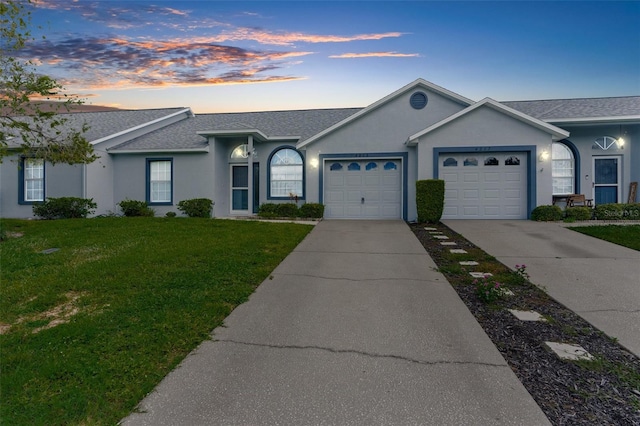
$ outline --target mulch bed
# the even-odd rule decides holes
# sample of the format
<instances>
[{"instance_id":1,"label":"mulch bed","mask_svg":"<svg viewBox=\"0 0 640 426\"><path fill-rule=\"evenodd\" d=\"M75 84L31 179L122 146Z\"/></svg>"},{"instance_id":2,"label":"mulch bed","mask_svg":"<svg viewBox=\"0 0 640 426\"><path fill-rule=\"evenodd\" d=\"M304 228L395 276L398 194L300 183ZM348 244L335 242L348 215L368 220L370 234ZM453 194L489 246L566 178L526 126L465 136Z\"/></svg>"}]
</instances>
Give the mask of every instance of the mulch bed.
<instances>
[{"instance_id":1,"label":"mulch bed","mask_svg":"<svg viewBox=\"0 0 640 426\"><path fill-rule=\"evenodd\" d=\"M492 272L497 280L501 277L518 278L517 274L443 224L410 224L412 230L444 275L493 342L522 383L554 425L640 425L640 360L615 341L545 293L542 289L524 280L507 286L515 295L505 296L488 305L478 297L469 271ZM580 345L595 357L595 361L572 361L562 360L544 345L545 340ZM467 250L469 254L450 254L451 246L443 246L425 227L437 228L460 248ZM547 318L548 322L531 322L518 320L506 309L533 310ZM475 260L481 262L480 266L459 266L461 260Z\"/></svg>"}]
</instances>

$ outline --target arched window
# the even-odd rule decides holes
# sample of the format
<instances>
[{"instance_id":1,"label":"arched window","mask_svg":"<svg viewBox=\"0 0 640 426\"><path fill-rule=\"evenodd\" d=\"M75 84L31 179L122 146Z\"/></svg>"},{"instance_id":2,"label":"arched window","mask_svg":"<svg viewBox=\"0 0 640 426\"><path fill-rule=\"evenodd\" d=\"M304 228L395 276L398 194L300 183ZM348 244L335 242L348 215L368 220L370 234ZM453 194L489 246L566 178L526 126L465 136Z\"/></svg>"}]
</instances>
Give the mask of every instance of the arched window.
<instances>
[{"instance_id":1,"label":"arched window","mask_svg":"<svg viewBox=\"0 0 640 426\"><path fill-rule=\"evenodd\" d=\"M443 167L454 167L458 165L457 159L450 157L446 159L445 159L443 163Z\"/></svg>"},{"instance_id":2,"label":"arched window","mask_svg":"<svg viewBox=\"0 0 640 426\"><path fill-rule=\"evenodd\" d=\"M303 167L303 159L300 153L293 148L285 147L278 149L272 153L269 163L269 168L270 188L269 197L278 198L288 198L293 195L300 197L304 197L303 188L304 187L303 180L304 176Z\"/></svg>"},{"instance_id":3,"label":"arched window","mask_svg":"<svg viewBox=\"0 0 640 426\"><path fill-rule=\"evenodd\" d=\"M573 194L575 190L575 165L573 153L571 151L567 146L561 143L552 143L552 179L553 195L558 195Z\"/></svg>"}]
</instances>

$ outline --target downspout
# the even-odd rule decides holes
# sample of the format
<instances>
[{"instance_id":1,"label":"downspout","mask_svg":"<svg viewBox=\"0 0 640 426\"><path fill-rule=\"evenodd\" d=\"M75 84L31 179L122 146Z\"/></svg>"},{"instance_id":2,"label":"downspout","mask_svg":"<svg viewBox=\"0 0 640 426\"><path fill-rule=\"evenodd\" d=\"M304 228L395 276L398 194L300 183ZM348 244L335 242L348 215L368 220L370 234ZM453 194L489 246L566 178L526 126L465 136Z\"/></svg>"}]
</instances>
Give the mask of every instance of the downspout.
<instances>
[{"instance_id":1,"label":"downspout","mask_svg":"<svg viewBox=\"0 0 640 426\"><path fill-rule=\"evenodd\" d=\"M248 200L248 215L253 215L253 195L254 191L253 184L253 157L254 143L253 136L249 134L248 139L248 153L247 157L248 175L248 192L247 196Z\"/></svg>"}]
</instances>

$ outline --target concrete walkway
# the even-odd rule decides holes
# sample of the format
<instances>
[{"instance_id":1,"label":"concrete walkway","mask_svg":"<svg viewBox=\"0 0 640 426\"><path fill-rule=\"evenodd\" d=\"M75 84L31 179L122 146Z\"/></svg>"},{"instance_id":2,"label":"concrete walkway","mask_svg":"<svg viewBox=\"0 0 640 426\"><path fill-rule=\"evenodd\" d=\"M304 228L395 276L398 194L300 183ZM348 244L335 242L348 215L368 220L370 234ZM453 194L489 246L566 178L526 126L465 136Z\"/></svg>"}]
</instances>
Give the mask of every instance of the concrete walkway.
<instances>
[{"instance_id":1,"label":"concrete walkway","mask_svg":"<svg viewBox=\"0 0 640 426\"><path fill-rule=\"evenodd\" d=\"M479 220L450 220L443 223L512 269L518 264L525 264L530 275L530 281L543 287L551 296L608 335L617 338L619 342L636 355L640 356L640 252L575 232L558 223L525 221Z\"/></svg>"},{"instance_id":2,"label":"concrete walkway","mask_svg":"<svg viewBox=\"0 0 640 426\"><path fill-rule=\"evenodd\" d=\"M203 343L140 404L140 411L123 420L124 425L473 425L489 424L536 425L549 424L547 419L454 291L441 274L434 271L435 265L406 224L400 221L322 221L276 269L245 304L238 307L214 333L214 340Z\"/></svg>"}]
</instances>

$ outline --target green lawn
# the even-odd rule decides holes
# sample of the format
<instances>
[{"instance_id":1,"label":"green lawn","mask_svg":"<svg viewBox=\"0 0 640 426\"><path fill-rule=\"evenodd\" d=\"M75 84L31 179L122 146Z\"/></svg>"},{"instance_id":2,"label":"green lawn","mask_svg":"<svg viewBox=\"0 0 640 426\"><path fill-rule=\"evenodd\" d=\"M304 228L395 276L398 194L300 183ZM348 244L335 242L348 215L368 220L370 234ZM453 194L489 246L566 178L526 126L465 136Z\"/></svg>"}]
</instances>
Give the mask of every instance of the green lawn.
<instances>
[{"instance_id":1,"label":"green lawn","mask_svg":"<svg viewBox=\"0 0 640 426\"><path fill-rule=\"evenodd\" d=\"M574 231L578 232L597 238L630 248L640 251L640 225L628 225L624 226L614 225L606 225L604 226L596 226L574 227L568 228Z\"/></svg>"},{"instance_id":2,"label":"green lawn","mask_svg":"<svg viewBox=\"0 0 640 426\"><path fill-rule=\"evenodd\" d=\"M238 304L242 303L313 227L307 225L180 218L98 218L52 221L0 220L0 225L8 237L0 244L0 330L1 394L0 425L77 425L114 424L129 413L146 394L217 326ZM51 254L40 253L49 248L60 248Z\"/></svg>"}]
</instances>

